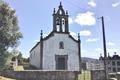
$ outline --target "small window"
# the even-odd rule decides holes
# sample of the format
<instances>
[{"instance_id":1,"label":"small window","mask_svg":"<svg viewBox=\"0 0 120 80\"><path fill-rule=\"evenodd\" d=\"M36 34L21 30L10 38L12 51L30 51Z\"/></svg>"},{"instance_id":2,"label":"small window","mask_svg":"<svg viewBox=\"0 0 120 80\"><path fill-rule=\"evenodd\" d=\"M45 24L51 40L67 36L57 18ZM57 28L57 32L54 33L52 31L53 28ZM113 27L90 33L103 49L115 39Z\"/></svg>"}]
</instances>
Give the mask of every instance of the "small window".
<instances>
[{"instance_id":1,"label":"small window","mask_svg":"<svg viewBox=\"0 0 120 80\"><path fill-rule=\"evenodd\" d=\"M111 67L108 67L108 70L111 71Z\"/></svg>"},{"instance_id":2,"label":"small window","mask_svg":"<svg viewBox=\"0 0 120 80\"><path fill-rule=\"evenodd\" d=\"M116 68L113 68L113 72L116 72Z\"/></svg>"},{"instance_id":3,"label":"small window","mask_svg":"<svg viewBox=\"0 0 120 80\"><path fill-rule=\"evenodd\" d=\"M117 61L117 66L120 66L120 61Z\"/></svg>"},{"instance_id":4,"label":"small window","mask_svg":"<svg viewBox=\"0 0 120 80\"><path fill-rule=\"evenodd\" d=\"M64 43L61 41L59 44L59 48L62 49L64 49Z\"/></svg>"},{"instance_id":5,"label":"small window","mask_svg":"<svg viewBox=\"0 0 120 80\"><path fill-rule=\"evenodd\" d=\"M118 68L118 72L120 72L120 68Z\"/></svg>"},{"instance_id":6,"label":"small window","mask_svg":"<svg viewBox=\"0 0 120 80\"><path fill-rule=\"evenodd\" d=\"M115 62L113 60L112 65L115 66Z\"/></svg>"},{"instance_id":7,"label":"small window","mask_svg":"<svg viewBox=\"0 0 120 80\"><path fill-rule=\"evenodd\" d=\"M108 66L110 63L110 61L108 61Z\"/></svg>"},{"instance_id":8,"label":"small window","mask_svg":"<svg viewBox=\"0 0 120 80\"><path fill-rule=\"evenodd\" d=\"M56 20L56 25L60 25L60 21L58 17Z\"/></svg>"}]
</instances>

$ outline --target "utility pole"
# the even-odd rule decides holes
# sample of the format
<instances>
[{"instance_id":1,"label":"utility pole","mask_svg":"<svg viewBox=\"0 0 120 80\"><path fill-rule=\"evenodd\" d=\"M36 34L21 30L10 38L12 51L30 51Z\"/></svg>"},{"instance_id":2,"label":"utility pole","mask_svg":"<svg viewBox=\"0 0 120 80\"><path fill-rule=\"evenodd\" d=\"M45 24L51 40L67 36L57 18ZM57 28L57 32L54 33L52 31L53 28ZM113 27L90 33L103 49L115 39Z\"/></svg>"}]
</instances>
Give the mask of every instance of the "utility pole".
<instances>
[{"instance_id":1,"label":"utility pole","mask_svg":"<svg viewBox=\"0 0 120 80\"><path fill-rule=\"evenodd\" d=\"M105 76L105 80L107 80L107 73L106 60L107 56L106 43L105 33L104 22L104 17L103 16L101 17L102 23L102 30L103 34L102 32L103 36L103 46L104 58L104 70Z\"/></svg>"}]
</instances>

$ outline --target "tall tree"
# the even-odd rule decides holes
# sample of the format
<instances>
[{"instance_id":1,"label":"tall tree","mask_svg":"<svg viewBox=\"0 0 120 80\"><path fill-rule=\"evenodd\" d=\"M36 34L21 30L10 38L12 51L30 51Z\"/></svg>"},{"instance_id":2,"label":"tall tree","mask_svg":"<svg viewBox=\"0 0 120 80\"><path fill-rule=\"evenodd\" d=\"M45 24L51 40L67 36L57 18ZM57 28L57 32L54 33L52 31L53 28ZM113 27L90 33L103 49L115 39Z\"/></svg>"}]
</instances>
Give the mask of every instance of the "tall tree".
<instances>
[{"instance_id":1,"label":"tall tree","mask_svg":"<svg viewBox=\"0 0 120 80\"><path fill-rule=\"evenodd\" d=\"M9 55L7 51L9 47L10 48L17 47L20 41L20 38L22 38L22 34L19 30L18 22L17 17L15 13L15 10L14 10L10 7L9 6L7 3L3 2L1 3L0 4L0 61L2 62L6 61L6 59L8 56ZM0 62L0 66L4 64L5 63L1 64Z\"/></svg>"},{"instance_id":2,"label":"tall tree","mask_svg":"<svg viewBox=\"0 0 120 80\"><path fill-rule=\"evenodd\" d=\"M22 54L20 51L17 57L18 61L18 64L21 64L19 65L23 64L24 57L23 59Z\"/></svg>"},{"instance_id":3,"label":"tall tree","mask_svg":"<svg viewBox=\"0 0 120 80\"><path fill-rule=\"evenodd\" d=\"M4 50L3 51L8 49L10 47L14 47L18 45L20 37L21 39L22 37L22 35L20 31L19 30L17 16L15 14L15 10L11 10L13 9L7 5L9 4L5 3L1 3L3 4L0 4L0 50Z\"/></svg>"}]
</instances>

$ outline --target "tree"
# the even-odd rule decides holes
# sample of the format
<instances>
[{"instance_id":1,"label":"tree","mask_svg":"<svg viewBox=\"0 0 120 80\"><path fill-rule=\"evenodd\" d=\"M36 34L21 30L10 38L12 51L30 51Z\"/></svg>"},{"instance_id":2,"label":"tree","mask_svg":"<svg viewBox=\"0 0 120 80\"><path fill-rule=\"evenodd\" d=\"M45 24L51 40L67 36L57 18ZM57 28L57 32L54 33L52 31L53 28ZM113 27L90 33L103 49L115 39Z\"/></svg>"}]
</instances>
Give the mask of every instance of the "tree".
<instances>
[{"instance_id":1,"label":"tree","mask_svg":"<svg viewBox=\"0 0 120 80\"><path fill-rule=\"evenodd\" d=\"M9 7L7 3L4 3L0 4L0 51L4 51L8 49L10 47L16 47L18 45L20 37L21 38L22 38L22 34L19 30L17 16L15 14L15 10L11 10L13 9Z\"/></svg>"},{"instance_id":2,"label":"tree","mask_svg":"<svg viewBox=\"0 0 120 80\"><path fill-rule=\"evenodd\" d=\"M20 41L20 38L22 38L22 34L19 30L17 17L15 13L15 10L14 10L10 7L9 6L7 3L3 2L1 3L0 4L0 63L1 61L0 66L0 67L2 70L1 65L3 68L8 58L11 54L9 54L8 50L7 52L8 48L10 48L17 47Z\"/></svg>"},{"instance_id":3,"label":"tree","mask_svg":"<svg viewBox=\"0 0 120 80\"><path fill-rule=\"evenodd\" d=\"M17 57L18 61L18 64L23 64L23 60L22 53L20 52Z\"/></svg>"},{"instance_id":4,"label":"tree","mask_svg":"<svg viewBox=\"0 0 120 80\"><path fill-rule=\"evenodd\" d=\"M16 57L18 61L19 66L20 65L23 65L24 63L28 63L28 59L23 57L21 52L19 50L15 49L14 49L10 52L12 56L12 57Z\"/></svg>"}]
</instances>

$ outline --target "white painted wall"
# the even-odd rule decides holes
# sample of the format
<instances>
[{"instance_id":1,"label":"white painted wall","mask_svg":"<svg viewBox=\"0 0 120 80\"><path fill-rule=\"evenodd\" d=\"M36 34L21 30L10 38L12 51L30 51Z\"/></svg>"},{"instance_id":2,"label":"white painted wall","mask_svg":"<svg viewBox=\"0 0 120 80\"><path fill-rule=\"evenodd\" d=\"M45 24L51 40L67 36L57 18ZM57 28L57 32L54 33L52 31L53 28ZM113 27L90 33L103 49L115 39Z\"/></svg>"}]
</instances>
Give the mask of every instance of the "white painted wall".
<instances>
[{"instance_id":1,"label":"white painted wall","mask_svg":"<svg viewBox=\"0 0 120 80\"><path fill-rule=\"evenodd\" d=\"M30 56L30 64L38 68L40 68L40 42L39 45L38 45L31 51Z\"/></svg>"},{"instance_id":2,"label":"white painted wall","mask_svg":"<svg viewBox=\"0 0 120 80\"><path fill-rule=\"evenodd\" d=\"M68 55L68 70L73 71L79 71L79 63L78 48L78 43L74 41L70 38L69 39L69 35L67 34L54 33L54 36L46 40L44 40L43 51L43 69L46 70L55 70L56 68L55 63L56 65L55 60L55 55ZM59 42L62 41L64 42L64 49L59 49Z\"/></svg>"}]
</instances>

